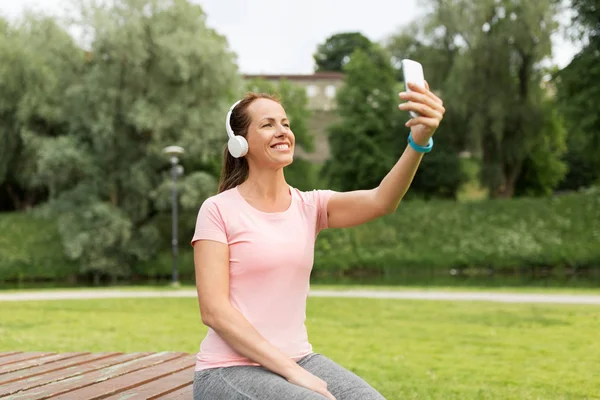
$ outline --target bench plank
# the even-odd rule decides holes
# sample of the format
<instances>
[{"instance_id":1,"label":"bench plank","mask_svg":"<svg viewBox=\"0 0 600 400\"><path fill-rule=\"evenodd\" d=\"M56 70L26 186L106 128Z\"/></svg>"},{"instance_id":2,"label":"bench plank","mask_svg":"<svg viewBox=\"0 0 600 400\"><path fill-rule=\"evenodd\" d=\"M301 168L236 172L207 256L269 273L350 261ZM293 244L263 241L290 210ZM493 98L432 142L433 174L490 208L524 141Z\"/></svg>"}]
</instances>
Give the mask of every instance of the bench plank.
<instances>
[{"instance_id":1,"label":"bench plank","mask_svg":"<svg viewBox=\"0 0 600 400\"><path fill-rule=\"evenodd\" d=\"M104 353L77 352L61 353L36 351L32 352L13 351L0 353L0 400L96 400L103 399L110 400L171 399L190 400L193 396L193 384L196 355L180 352L155 352L133 353L108 352Z\"/></svg>"},{"instance_id":2,"label":"bench plank","mask_svg":"<svg viewBox=\"0 0 600 400\"><path fill-rule=\"evenodd\" d=\"M0 358L0 367L5 365L19 362L37 358L45 356L57 354L52 352L28 352L24 353L20 352Z\"/></svg>"},{"instance_id":3,"label":"bench plank","mask_svg":"<svg viewBox=\"0 0 600 400\"><path fill-rule=\"evenodd\" d=\"M29 400L44 399L89 385L95 382L110 378L112 374L126 373L138 369L144 368L145 365L167 357L157 357L155 353L132 353L109 358L105 358L88 363L53 372L49 374L40 375L0 387L0 395L14 394L10 400Z\"/></svg>"},{"instance_id":4,"label":"bench plank","mask_svg":"<svg viewBox=\"0 0 600 400\"><path fill-rule=\"evenodd\" d=\"M191 385L180 389L174 392L172 392L160 397L153 397L147 400L159 400L157 399L166 400L188 400L192 399L193 393L193 386Z\"/></svg>"},{"instance_id":5,"label":"bench plank","mask_svg":"<svg viewBox=\"0 0 600 400\"><path fill-rule=\"evenodd\" d=\"M105 398L107 395L118 393L125 390L137 387L151 381L171 374L178 371L189 368L194 365L195 360L193 360L189 357L181 356L178 358L131 373L110 379L73 391L52 398L52 400L69 400L78 399L97 400Z\"/></svg>"},{"instance_id":6,"label":"bench plank","mask_svg":"<svg viewBox=\"0 0 600 400\"><path fill-rule=\"evenodd\" d=\"M182 388L193 385L194 367L195 360L190 358L190 366L178 372L168 375L163 376L142 385L120 392L113 396L107 397L106 400L143 400L159 398L165 396Z\"/></svg>"},{"instance_id":7,"label":"bench plank","mask_svg":"<svg viewBox=\"0 0 600 400\"><path fill-rule=\"evenodd\" d=\"M0 358L2 357L6 357L10 355L21 353L23 352L14 351L12 352L8 352L0 353Z\"/></svg>"},{"instance_id":8,"label":"bench plank","mask_svg":"<svg viewBox=\"0 0 600 400\"><path fill-rule=\"evenodd\" d=\"M0 384L3 382L4 374L16 372L20 370L27 369L32 369L32 367L38 367L47 364L78 357L90 353L63 353L61 354L56 354L44 357L36 358L14 363L4 365L0 367Z\"/></svg>"},{"instance_id":9,"label":"bench plank","mask_svg":"<svg viewBox=\"0 0 600 400\"><path fill-rule=\"evenodd\" d=\"M68 377L68 373L72 371L81 371L81 368L74 368L71 370L66 370L70 367L76 366L96 360L102 359L121 354L122 353L98 353L96 354L80 353L80 356L67 358L54 362L40 365L30 368L22 370L19 370L4 374L0 374L0 385L16 381L24 381L35 376L45 374L56 371L61 371L57 376ZM48 380L49 376L38 378L41 379Z\"/></svg>"}]
</instances>

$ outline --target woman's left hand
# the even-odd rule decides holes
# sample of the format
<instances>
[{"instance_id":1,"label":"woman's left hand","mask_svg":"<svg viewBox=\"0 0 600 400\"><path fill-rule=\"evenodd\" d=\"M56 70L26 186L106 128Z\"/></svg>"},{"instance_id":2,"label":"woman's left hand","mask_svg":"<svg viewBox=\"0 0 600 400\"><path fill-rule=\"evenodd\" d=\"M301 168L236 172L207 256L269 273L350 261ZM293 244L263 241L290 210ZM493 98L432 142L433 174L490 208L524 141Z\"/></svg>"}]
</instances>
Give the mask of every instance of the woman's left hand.
<instances>
[{"instance_id":1,"label":"woman's left hand","mask_svg":"<svg viewBox=\"0 0 600 400\"><path fill-rule=\"evenodd\" d=\"M411 128L414 141L419 142L426 143L434 134L444 116L445 111L442 100L430 91L428 83L425 80L425 88L412 83L408 83L411 92L400 92L399 97L406 102L399 105L399 109L406 111L412 111L416 112L420 115L415 118L411 118L405 125Z\"/></svg>"}]
</instances>

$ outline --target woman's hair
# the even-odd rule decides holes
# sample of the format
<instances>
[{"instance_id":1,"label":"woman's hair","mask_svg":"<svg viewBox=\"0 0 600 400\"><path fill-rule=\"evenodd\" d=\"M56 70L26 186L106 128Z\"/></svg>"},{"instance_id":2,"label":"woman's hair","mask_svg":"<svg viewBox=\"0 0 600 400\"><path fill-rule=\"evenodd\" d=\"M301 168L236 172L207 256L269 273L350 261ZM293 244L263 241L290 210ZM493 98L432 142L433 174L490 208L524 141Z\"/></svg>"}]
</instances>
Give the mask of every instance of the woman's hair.
<instances>
[{"instance_id":1,"label":"woman's hair","mask_svg":"<svg viewBox=\"0 0 600 400\"><path fill-rule=\"evenodd\" d=\"M248 178L249 166L246 157L234 158L229 152L226 144L224 148L223 157L223 161L218 189L218 193L231 189L242 183ZM231 116L230 125L235 135L246 137L251 121L251 117L248 112L248 107L254 100L263 98L275 101L281 103L278 98L268 94L249 92L233 110Z\"/></svg>"}]
</instances>

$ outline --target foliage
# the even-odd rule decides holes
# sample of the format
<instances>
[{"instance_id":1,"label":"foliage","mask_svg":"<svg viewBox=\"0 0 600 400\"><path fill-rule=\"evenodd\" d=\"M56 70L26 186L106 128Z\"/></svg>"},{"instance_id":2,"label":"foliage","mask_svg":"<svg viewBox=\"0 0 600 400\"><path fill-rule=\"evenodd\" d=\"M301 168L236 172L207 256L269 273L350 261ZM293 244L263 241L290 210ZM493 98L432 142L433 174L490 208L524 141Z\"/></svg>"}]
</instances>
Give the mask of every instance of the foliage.
<instances>
[{"instance_id":1,"label":"foliage","mask_svg":"<svg viewBox=\"0 0 600 400\"><path fill-rule=\"evenodd\" d=\"M0 57L3 61L0 68L0 160L0 206L4 209L28 209L47 199L48 185L39 174L41 170L37 160L45 155L40 147L43 143L65 140L61 136L65 134L69 116L64 104L65 88L80 75L83 58L83 53L78 49L70 36L52 19L31 14L14 26L4 24L0 32ZM67 180L71 177L66 174L60 180ZM70 154L66 154L66 163Z\"/></svg>"},{"instance_id":2,"label":"foliage","mask_svg":"<svg viewBox=\"0 0 600 400\"><path fill-rule=\"evenodd\" d=\"M569 149L566 157L569 167L569 173L561 184L562 189L576 189L600 182L600 106L597 100L600 96L600 66L597 61L600 53L600 37L593 37L589 44L584 47L573 59L569 65L556 73L554 78L560 108L565 117L568 128L568 143Z\"/></svg>"},{"instance_id":3,"label":"foliage","mask_svg":"<svg viewBox=\"0 0 600 400\"><path fill-rule=\"evenodd\" d=\"M75 28L91 33L87 52L76 45L66 31L48 17L30 17L21 25L9 29L10 37L0 36L0 52L13 61L0 67L1 109L3 127L0 140L7 143L7 157L0 162L0 181L9 192L15 185L23 191L42 188L49 198L37 211L56 220L67 258L80 264L81 273L130 275L130 265L153 257L164 237L170 236L170 229L161 229L161 217L170 212L171 184L168 158L162 151L165 146L175 144L183 146L186 152L182 160L186 172L178 182L181 210L197 212L200 203L217 187L210 162L223 143L223 116L232 99L240 94L241 80L232 54L224 37L208 27L201 7L184 0L124 0L99 6L84 1ZM182 224L189 229L189 222Z\"/></svg>"},{"instance_id":4,"label":"foliage","mask_svg":"<svg viewBox=\"0 0 600 400\"><path fill-rule=\"evenodd\" d=\"M493 197L512 197L517 182L524 174L542 177L534 183L526 178L520 180L521 186L530 182L541 187L520 188L519 192L550 192L562 178L565 169L561 158L564 152L564 129L559 125L560 119L554 117L553 104L544 101L544 93L540 87L544 71L538 65L551 54L551 35L558 29L555 20L558 5L552 0L529 2L518 0L490 0L475 2L460 0L432 0L427 3L431 11L387 41L388 47L396 60L412 58L423 62L428 80L435 82L432 87L442 92L449 118L446 136L454 136L449 145L455 152L466 150L482 155L483 166L481 179Z\"/></svg>"},{"instance_id":5,"label":"foliage","mask_svg":"<svg viewBox=\"0 0 600 400\"><path fill-rule=\"evenodd\" d=\"M13 281L24 280L51 280L64 282L69 278L78 274L78 266L74 263L67 260L64 254L55 219L44 219L36 217L31 213L21 212L13 212L11 213L0 213L0 265L0 281L9 280Z\"/></svg>"},{"instance_id":6,"label":"foliage","mask_svg":"<svg viewBox=\"0 0 600 400\"><path fill-rule=\"evenodd\" d=\"M316 243L314 271L316 275L343 274L355 275L365 270L380 273L450 277L451 269L468 271L469 269L524 274L535 279L530 272L538 267L559 275L589 269L600 273L600 199L598 190L556 197L520 198L507 201L493 200L465 203L439 200L425 201L405 200L394 214L355 228L326 230L320 233ZM0 214L0 226L5 234L0 242L0 280L21 279L33 280L42 277L54 277L58 281L64 280L73 272L65 258L58 256L60 241L51 221L39 220L29 214ZM169 276L171 265L170 243L165 239L160 248L161 252L147 261L135 263L129 273L138 278L149 277L153 278ZM194 269L193 254L186 238L180 260L180 277L193 280ZM170 218L161 221L168 231ZM194 213L189 211L185 218L194 220ZM99 237L104 238L104 227L99 227ZM39 247L39 251L31 253L30 249Z\"/></svg>"},{"instance_id":7,"label":"foliage","mask_svg":"<svg viewBox=\"0 0 600 400\"><path fill-rule=\"evenodd\" d=\"M373 43L369 39L359 32L345 32L332 35L326 39L324 43L318 45L316 53L313 56L316 66L315 68L316 72L342 72L346 64L350 61L351 57L355 50L360 49L367 52L371 47Z\"/></svg>"},{"instance_id":8,"label":"foliage","mask_svg":"<svg viewBox=\"0 0 600 400\"><path fill-rule=\"evenodd\" d=\"M573 21L582 38L587 38L592 42L596 42L597 44L600 37L600 1L596 0L570 0L570 8L575 11Z\"/></svg>"},{"instance_id":9,"label":"foliage","mask_svg":"<svg viewBox=\"0 0 600 400\"><path fill-rule=\"evenodd\" d=\"M368 189L376 187L394 164L406 146L406 136L399 133L405 129L400 129L400 118L405 117L397 108L399 100L397 96L398 88L394 70L385 51L376 45L368 53L357 49L345 69L345 83L336 96L341 122L331 126L329 130L331 157L324 166L323 171L330 181L331 187L344 191L359 189Z\"/></svg>"},{"instance_id":10,"label":"foliage","mask_svg":"<svg viewBox=\"0 0 600 400\"><path fill-rule=\"evenodd\" d=\"M532 149L523 162L522 171L515 185L515 194L532 196L539 195L550 195L553 189L559 186L560 181L564 178L567 170L567 165L562 159L567 149L566 138L567 134L563 120L552 100L546 99L542 105L543 120L541 130L541 134L537 136Z\"/></svg>"},{"instance_id":11,"label":"foliage","mask_svg":"<svg viewBox=\"0 0 600 400\"><path fill-rule=\"evenodd\" d=\"M317 270L345 270L349 272L362 268L373 269L391 274L404 271L418 272L421 267L447 276L451 269L475 268L497 270L507 269L518 274L536 267L560 270L564 268L598 268L600 264L600 247L596 246L600 239L600 198L595 192L535 199L524 198L508 201L490 200L473 203L457 203L436 200L428 202L412 201L403 203L394 214L358 227L342 231L332 230L322 232L317 241L315 263Z\"/></svg>"}]
</instances>

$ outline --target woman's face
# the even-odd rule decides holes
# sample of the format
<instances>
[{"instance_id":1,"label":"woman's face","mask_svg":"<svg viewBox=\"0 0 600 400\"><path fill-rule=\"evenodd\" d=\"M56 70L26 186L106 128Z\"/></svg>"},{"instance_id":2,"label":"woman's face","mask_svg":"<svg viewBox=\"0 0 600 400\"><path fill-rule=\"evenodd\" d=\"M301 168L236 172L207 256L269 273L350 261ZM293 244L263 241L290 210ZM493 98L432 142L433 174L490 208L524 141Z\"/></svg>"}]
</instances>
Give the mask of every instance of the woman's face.
<instances>
[{"instance_id":1,"label":"woman's face","mask_svg":"<svg viewBox=\"0 0 600 400\"><path fill-rule=\"evenodd\" d=\"M280 168L284 167L292 163L294 150L295 138L293 133L290 127L290 123L282 106L277 102L267 99L257 99L250 104L247 110L251 119L251 121L246 138L248 142L249 148L247 156L249 162L261 167Z\"/></svg>"}]
</instances>

